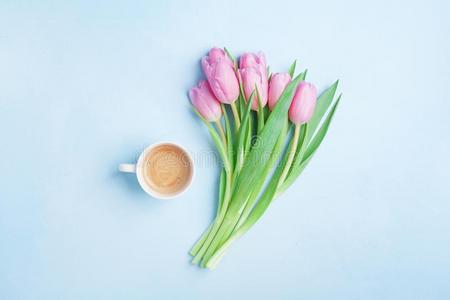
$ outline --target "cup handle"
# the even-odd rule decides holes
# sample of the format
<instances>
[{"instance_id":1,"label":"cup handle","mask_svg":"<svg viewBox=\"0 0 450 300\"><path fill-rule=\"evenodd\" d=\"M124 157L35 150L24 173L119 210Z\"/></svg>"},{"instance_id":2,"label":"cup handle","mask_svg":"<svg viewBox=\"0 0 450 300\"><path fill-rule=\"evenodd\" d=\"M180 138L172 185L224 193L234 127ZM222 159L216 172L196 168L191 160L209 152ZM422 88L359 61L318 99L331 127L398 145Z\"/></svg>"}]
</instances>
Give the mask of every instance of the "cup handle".
<instances>
[{"instance_id":1,"label":"cup handle","mask_svg":"<svg viewBox=\"0 0 450 300\"><path fill-rule=\"evenodd\" d=\"M134 164L127 164L123 163L125 164L120 164L119 167L119 171L127 173L136 173L136 165Z\"/></svg>"}]
</instances>

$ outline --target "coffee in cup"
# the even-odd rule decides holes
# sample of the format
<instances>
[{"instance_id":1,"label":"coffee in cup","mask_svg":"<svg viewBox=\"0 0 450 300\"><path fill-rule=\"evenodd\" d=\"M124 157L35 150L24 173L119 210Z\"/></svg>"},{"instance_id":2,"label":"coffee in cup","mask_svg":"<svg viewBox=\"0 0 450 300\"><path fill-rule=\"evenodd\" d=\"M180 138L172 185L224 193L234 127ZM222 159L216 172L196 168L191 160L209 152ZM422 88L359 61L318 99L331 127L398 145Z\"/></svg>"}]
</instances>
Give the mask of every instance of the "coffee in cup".
<instances>
[{"instance_id":1,"label":"coffee in cup","mask_svg":"<svg viewBox=\"0 0 450 300\"><path fill-rule=\"evenodd\" d=\"M192 159L184 148L174 143L165 142L152 145L145 149L140 156L136 165L132 164L120 164L119 170L125 172L135 172L138 180L141 186L147 193L156 198L167 199L173 198L179 195L189 187L192 181L194 173L194 169Z\"/></svg>"}]
</instances>

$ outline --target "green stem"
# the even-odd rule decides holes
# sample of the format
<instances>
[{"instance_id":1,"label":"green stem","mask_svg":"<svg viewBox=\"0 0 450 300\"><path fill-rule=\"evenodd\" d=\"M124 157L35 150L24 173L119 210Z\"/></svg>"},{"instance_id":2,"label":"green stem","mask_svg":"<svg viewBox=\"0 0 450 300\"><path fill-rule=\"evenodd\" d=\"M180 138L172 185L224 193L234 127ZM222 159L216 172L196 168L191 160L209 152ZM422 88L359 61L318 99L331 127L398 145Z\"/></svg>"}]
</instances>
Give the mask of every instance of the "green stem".
<instances>
[{"instance_id":1,"label":"green stem","mask_svg":"<svg viewBox=\"0 0 450 300\"><path fill-rule=\"evenodd\" d=\"M296 123L294 131L293 138L286 163L282 172L277 188L283 183L289 171L295 156L300 132L301 125Z\"/></svg>"},{"instance_id":2,"label":"green stem","mask_svg":"<svg viewBox=\"0 0 450 300\"><path fill-rule=\"evenodd\" d=\"M282 163L277 167L275 172L272 177L261 196L259 200L256 204L248 218L244 221L242 225L237 228L226 240L224 240L210 256L205 258L206 260L206 267L213 269L217 264L223 256L230 245L237 239L250 229L259 219L264 213L276 195L277 187L280 181L281 175L283 172L285 165Z\"/></svg>"},{"instance_id":3,"label":"green stem","mask_svg":"<svg viewBox=\"0 0 450 300\"><path fill-rule=\"evenodd\" d=\"M223 166L227 176L223 206L224 209L220 209L220 214L218 218L217 217L217 222L221 223L221 220L225 214L226 209L228 205L229 199L231 196L231 178L232 170L230 162L226 148L226 143L224 143L219 135L210 123L205 120L195 108L193 109L200 117L207 127L215 144L220 155L223 161L224 166ZM215 234L211 234L214 228L212 228L203 244L199 251L200 253L205 246L208 239L212 239ZM193 260L193 263L198 263L199 259L199 253L197 253ZM223 127L219 123L221 122L216 122L218 129L222 128L223 133ZM202 241L202 237L199 242L201 245ZM196 246L193 250L197 250ZM202 253L200 257L203 255Z\"/></svg>"},{"instance_id":4,"label":"green stem","mask_svg":"<svg viewBox=\"0 0 450 300\"><path fill-rule=\"evenodd\" d=\"M205 253L209 248L209 247L221 225L225 217L228 206L231 196L231 171L227 171L227 177L225 190L225 194L222 206L218 215L215 220L213 225L208 235L200 249L195 256L192 261L193 264L198 264L203 258Z\"/></svg>"},{"instance_id":5,"label":"green stem","mask_svg":"<svg viewBox=\"0 0 450 300\"><path fill-rule=\"evenodd\" d=\"M214 238L211 242L206 252L203 256L202 266L206 266L209 260L215 253L218 248L222 246L222 241L226 241L230 236L234 228L234 226L239 219L239 213L234 211L230 211L225 217L222 222Z\"/></svg>"},{"instance_id":6,"label":"green stem","mask_svg":"<svg viewBox=\"0 0 450 300\"><path fill-rule=\"evenodd\" d=\"M218 121L215 121L215 123L217 127L221 138L224 146L226 147L227 145L227 141L225 133L225 131L220 120L216 120Z\"/></svg>"},{"instance_id":7,"label":"green stem","mask_svg":"<svg viewBox=\"0 0 450 300\"><path fill-rule=\"evenodd\" d=\"M218 195L219 197L218 206L214 220L208 227L206 231L203 233L199 239L192 248L190 252L191 256L196 256L198 252L201 248L208 236L212 229L215 219L217 219L223 207L223 200L225 195L226 181L226 173L224 168L223 168L220 175L219 193Z\"/></svg>"},{"instance_id":8,"label":"green stem","mask_svg":"<svg viewBox=\"0 0 450 300\"><path fill-rule=\"evenodd\" d=\"M234 118L236 127L236 131L238 131L240 126L240 120L239 113L236 106L235 102L234 102L230 104Z\"/></svg>"},{"instance_id":9,"label":"green stem","mask_svg":"<svg viewBox=\"0 0 450 300\"><path fill-rule=\"evenodd\" d=\"M213 223L211 223L208 227L206 231L204 232L196 243L192 248L189 253L193 256L196 256L199 250L200 250L208 236L212 229L213 225Z\"/></svg>"},{"instance_id":10,"label":"green stem","mask_svg":"<svg viewBox=\"0 0 450 300\"><path fill-rule=\"evenodd\" d=\"M259 134L262 130L264 126L264 110L262 104L261 97L259 92L257 86L255 86L256 95L258 103L257 118L258 122L257 127L257 133Z\"/></svg>"},{"instance_id":11,"label":"green stem","mask_svg":"<svg viewBox=\"0 0 450 300\"><path fill-rule=\"evenodd\" d=\"M212 270L216 267L218 263L222 258L225 254L228 249L232 244L232 243L245 233L245 230L240 230L232 234L229 239L224 242L210 258L206 263L206 267Z\"/></svg>"}]
</instances>

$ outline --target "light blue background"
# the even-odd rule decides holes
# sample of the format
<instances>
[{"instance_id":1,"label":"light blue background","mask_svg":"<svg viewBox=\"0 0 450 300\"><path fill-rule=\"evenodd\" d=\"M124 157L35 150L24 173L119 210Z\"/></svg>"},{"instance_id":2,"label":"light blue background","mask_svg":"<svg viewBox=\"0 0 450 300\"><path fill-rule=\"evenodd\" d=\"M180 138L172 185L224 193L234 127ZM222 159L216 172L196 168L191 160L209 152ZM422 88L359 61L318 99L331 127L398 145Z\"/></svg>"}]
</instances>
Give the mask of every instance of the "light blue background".
<instances>
[{"instance_id":1,"label":"light blue background","mask_svg":"<svg viewBox=\"0 0 450 300\"><path fill-rule=\"evenodd\" d=\"M0 299L414 299L448 299L450 271L450 101L450 36L449 5L444 1L201 1L84 2L54 1L0 1ZM117 164L132 161L145 146L161 139L181 142L195 155L205 155L214 149L204 127L190 111L186 92L201 76L199 58L215 45L228 47L235 53L264 50L273 71L286 70L295 57L321 90L339 78L343 99L325 142L303 175L288 192L274 202L260 223L231 249L216 271L210 272L191 266L187 252L210 221L214 212L218 167L199 165L194 185L183 197L172 201L157 201L145 195L132 177L117 173Z\"/></svg>"}]
</instances>

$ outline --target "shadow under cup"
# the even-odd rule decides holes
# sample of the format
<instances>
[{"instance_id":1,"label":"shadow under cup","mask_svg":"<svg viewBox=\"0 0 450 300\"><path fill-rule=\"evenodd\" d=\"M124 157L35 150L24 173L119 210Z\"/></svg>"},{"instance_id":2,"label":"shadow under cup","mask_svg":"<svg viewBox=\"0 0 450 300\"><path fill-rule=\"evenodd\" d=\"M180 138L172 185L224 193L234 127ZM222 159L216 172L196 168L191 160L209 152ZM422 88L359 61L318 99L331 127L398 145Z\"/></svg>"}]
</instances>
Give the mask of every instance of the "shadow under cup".
<instances>
[{"instance_id":1,"label":"shadow under cup","mask_svg":"<svg viewBox=\"0 0 450 300\"><path fill-rule=\"evenodd\" d=\"M191 183L193 176L193 167L191 158L184 149L174 144L168 143L163 143L152 148L144 155L141 168L142 176L146 184L153 192L157 196L165 198L172 198L183 192Z\"/></svg>"}]
</instances>

